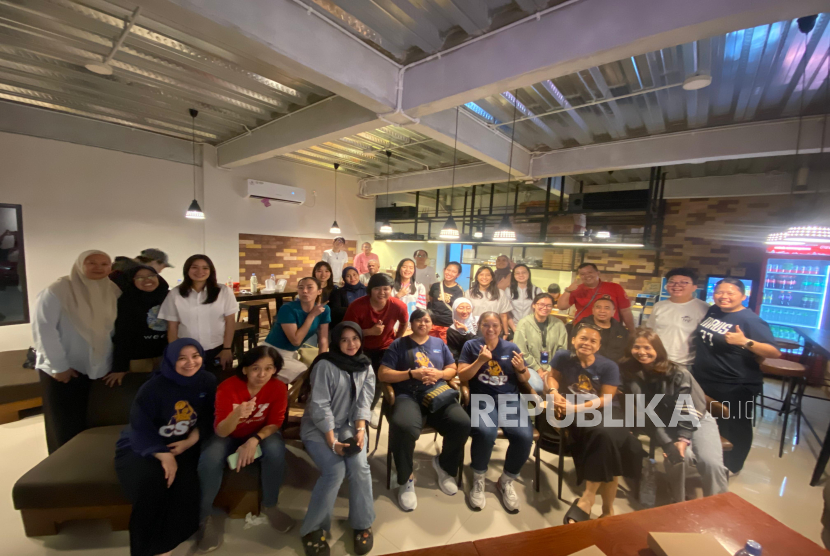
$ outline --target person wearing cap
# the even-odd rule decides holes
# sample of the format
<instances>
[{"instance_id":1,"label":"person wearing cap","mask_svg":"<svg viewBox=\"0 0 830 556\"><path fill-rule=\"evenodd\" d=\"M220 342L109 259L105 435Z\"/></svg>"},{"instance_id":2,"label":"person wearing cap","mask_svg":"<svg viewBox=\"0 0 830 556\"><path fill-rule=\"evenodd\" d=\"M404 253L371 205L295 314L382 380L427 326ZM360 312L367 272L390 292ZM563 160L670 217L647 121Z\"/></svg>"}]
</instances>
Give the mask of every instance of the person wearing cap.
<instances>
[{"instance_id":1,"label":"person wearing cap","mask_svg":"<svg viewBox=\"0 0 830 556\"><path fill-rule=\"evenodd\" d=\"M355 300L350 304L344 317L344 321L356 322L362 329L364 340L363 345L365 354L370 357L375 374L379 370L384 351L389 348L394 339L402 337L407 330L408 318L408 313L406 305L391 294L394 283L393 279L387 274L380 273L372 276L367 286L367 295ZM381 389L375 391L375 401L379 396ZM395 323L399 324L395 332Z\"/></svg>"},{"instance_id":2,"label":"person wearing cap","mask_svg":"<svg viewBox=\"0 0 830 556\"><path fill-rule=\"evenodd\" d=\"M346 242L345 237L339 236L334 238L332 249L325 250L323 254L322 260L330 265L332 270L332 276L337 277L341 276L343 269L348 261L348 254L345 248Z\"/></svg>"}]
</instances>

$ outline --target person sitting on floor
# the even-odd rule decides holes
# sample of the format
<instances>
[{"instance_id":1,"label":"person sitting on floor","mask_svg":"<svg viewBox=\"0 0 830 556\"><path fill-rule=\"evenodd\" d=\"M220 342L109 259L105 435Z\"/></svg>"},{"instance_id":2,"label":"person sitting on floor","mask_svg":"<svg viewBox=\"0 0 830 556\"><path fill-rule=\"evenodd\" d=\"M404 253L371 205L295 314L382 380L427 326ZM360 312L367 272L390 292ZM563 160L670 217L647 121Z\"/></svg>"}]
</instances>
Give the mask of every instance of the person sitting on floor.
<instances>
[{"instance_id":1,"label":"person sitting on floor","mask_svg":"<svg viewBox=\"0 0 830 556\"><path fill-rule=\"evenodd\" d=\"M205 552L214 550L222 544L222 532L212 513L213 503L220 489L228 456L236 454L235 472L253 463L261 452L261 465L262 513L268 517L273 527L284 534L294 526L294 521L277 507L279 491L283 480L285 465L285 447L280 431L287 407L287 385L275 378L283 363L283 359L274 347L261 345L246 352L239 363L234 376L222 381L217 390L215 404L215 435L206 442L200 457L198 470L201 486L201 499L199 549Z\"/></svg>"}]
</instances>

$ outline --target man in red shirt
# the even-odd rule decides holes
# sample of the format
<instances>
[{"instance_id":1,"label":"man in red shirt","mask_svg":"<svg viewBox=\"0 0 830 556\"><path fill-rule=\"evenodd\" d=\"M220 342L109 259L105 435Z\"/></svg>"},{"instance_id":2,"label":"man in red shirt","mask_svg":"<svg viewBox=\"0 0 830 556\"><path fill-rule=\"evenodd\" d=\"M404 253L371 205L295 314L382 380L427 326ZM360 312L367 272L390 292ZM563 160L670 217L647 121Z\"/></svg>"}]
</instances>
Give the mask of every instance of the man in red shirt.
<instances>
[{"instance_id":1,"label":"man in red shirt","mask_svg":"<svg viewBox=\"0 0 830 556\"><path fill-rule=\"evenodd\" d=\"M631 304L622 287L616 283L602 281L596 264L587 262L580 265L577 270L578 277L561 295L557 303L558 310L567 310L571 305L575 305L574 325L587 316L592 315L594 301L606 295L612 299L616 308L614 317L623 323L630 333L635 330L633 315L631 309Z\"/></svg>"},{"instance_id":2,"label":"man in red shirt","mask_svg":"<svg viewBox=\"0 0 830 556\"><path fill-rule=\"evenodd\" d=\"M403 336L407 329L408 313L406 305L400 300L391 294L394 283L390 275L379 273L371 277L367 286L367 295L357 299L349 305L343 320L357 323L363 331L363 352L370 357L375 374L378 372L383 354L395 339ZM375 388L375 401L379 398L382 388ZM394 326L397 321L398 328L396 333Z\"/></svg>"}]
</instances>

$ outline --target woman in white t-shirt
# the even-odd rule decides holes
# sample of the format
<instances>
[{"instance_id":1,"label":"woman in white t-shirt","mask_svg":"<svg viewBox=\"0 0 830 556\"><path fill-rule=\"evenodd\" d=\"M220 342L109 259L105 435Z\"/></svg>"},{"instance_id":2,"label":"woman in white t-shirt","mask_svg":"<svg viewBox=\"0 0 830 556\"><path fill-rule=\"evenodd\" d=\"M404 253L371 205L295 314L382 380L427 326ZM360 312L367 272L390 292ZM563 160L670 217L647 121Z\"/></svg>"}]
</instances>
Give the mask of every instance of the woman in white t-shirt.
<instances>
[{"instance_id":1,"label":"woman in white t-shirt","mask_svg":"<svg viewBox=\"0 0 830 556\"><path fill-rule=\"evenodd\" d=\"M161 307L159 318L168 321L168 342L173 342L179 338L191 338L197 340L205 349L204 362L210 369L217 357L222 368L231 369L233 359L232 346L235 329L235 317L239 309L238 304L231 289L224 285L217 283L217 274L213 263L207 255L197 254L188 258L183 266L183 280L181 284L171 289Z\"/></svg>"},{"instance_id":2,"label":"woman in white t-shirt","mask_svg":"<svg viewBox=\"0 0 830 556\"><path fill-rule=\"evenodd\" d=\"M543 292L540 288L532 284L530 268L523 264L518 264L513 268L510 281L510 285L506 290L511 306L511 318L509 321L511 331L515 331L519 320L532 313L532 306L534 297Z\"/></svg>"},{"instance_id":3,"label":"woman in white t-shirt","mask_svg":"<svg viewBox=\"0 0 830 556\"><path fill-rule=\"evenodd\" d=\"M495 312L499 315L502 326L502 335L506 339L509 333L508 328L508 313L510 309L510 301L505 290L500 290L497 285L494 272L490 267L482 266L477 270L472 287L465 293L465 297L470 300L473 306L472 316L478 321L479 317L486 312Z\"/></svg>"},{"instance_id":4,"label":"woman in white t-shirt","mask_svg":"<svg viewBox=\"0 0 830 556\"><path fill-rule=\"evenodd\" d=\"M348 254L345 248L345 238L340 236L333 239L333 248L329 250L325 250L323 254L322 260L330 265L332 274L335 277L339 277L342 275L342 271L348 261Z\"/></svg>"},{"instance_id":5,"label":"woman in white t-shirt","mask_svg":"<svg viewBox=\"0 0 830 556\"><path fill-rule=\"evenodd\" d=\"M416 265L412 259L406 258L400 261L396 271L392 293L405 304L409 315L411 315L416 308L426 310L427 301L426 294L426 289L424 285L415 282L414 278Z\"/></svg>"}]
</instances>

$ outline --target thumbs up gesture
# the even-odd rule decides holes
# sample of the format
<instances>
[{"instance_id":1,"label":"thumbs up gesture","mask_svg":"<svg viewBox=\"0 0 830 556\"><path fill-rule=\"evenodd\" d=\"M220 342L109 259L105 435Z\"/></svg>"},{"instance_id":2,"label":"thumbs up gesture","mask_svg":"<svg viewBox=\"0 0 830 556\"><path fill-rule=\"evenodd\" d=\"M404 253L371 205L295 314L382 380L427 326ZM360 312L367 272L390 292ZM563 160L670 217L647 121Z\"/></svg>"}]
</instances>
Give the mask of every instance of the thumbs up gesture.
<instances>
[{"instance_id":1,"label":"thumbs up gesture","mask_svg":"<svg viewBox=\"0 0 830 556\"><path fill-rule=\"evenodd\" d=\"M731 345L742 346L747 343L748 339L738 325L734 325L734 331L727 332L724 336L727 343Z\"/></svg>"},{"instance_id":2,"label":"thumbs up gesture","mask_svg":"<svg viewBox=\"0 0 830 556\"><path fill-rule=\"evenodd\" d=\"M256 407L256 397L254 397L247 402L244 402L240 404L234 409L237 413L241 421L242 420L247 419L252 414Z\"/></svg>"}]
</instances>

